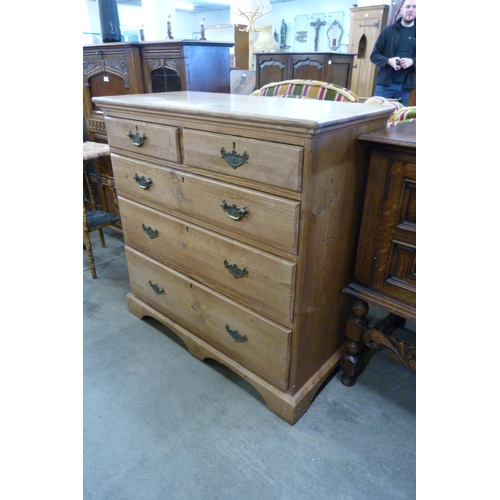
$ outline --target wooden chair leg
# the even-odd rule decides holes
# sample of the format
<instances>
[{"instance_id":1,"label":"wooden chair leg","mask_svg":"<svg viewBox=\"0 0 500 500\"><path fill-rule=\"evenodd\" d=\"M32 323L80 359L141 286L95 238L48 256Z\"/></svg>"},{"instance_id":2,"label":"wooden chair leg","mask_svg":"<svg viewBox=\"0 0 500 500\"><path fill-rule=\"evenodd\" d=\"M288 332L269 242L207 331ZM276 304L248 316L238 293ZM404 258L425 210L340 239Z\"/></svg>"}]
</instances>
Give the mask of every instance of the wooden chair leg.
<instances>
[{"instance_id":1,"label":"wooden chair leg","mask_svg":"<svg viewBox=\"0 0 500 500\"><path fill-rule=\"evenodd\" d=\"M93 255L91 242L90 238L90 234L85 232L84 234L86 250L87 250L88 259L91 272L93 278L97 278L96 270Z\"/></svg>"},{"instance_id":2,"label":"wooden chair leg","mask_svg":"<svg viewBox=\"0 0 500 500\"><path fill-rule=\"evenodd\" d=\"M103 230L101 229L98 230L98 231L100 239L101 247L105 248L106 246L104 236Z\"/></svg>"}]
</instances>

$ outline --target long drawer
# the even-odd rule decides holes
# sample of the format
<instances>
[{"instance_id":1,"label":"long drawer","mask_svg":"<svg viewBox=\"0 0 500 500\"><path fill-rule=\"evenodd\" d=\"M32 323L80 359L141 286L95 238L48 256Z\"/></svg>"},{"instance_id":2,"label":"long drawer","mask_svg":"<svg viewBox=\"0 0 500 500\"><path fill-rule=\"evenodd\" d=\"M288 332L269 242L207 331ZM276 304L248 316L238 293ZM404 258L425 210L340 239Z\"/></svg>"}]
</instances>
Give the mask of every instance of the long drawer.
<instances>
[{"instance_id":1,"label":"long drawer","mask_svg":"<svg viewBox=\"0 0 500 500\"><path fill-rule=\"evenodd\" d=\"M290 348L291 330L282 326L223 296L144 255L126 246L126 253L132 291L137 298L145 302L224 354L278 388L286 390L288 386L288 371Z\"/></svg>"},{"instance_id":2,"label":"long drawer","mask_svg":"<svg viewBox=\"0 0 500 500\"><path fill-rule=\"evenodd\" d=\"M113 154L113 166L116 186L119 193L126 197L130 196L143 203L192 217L232 232L236 238L241 235L293 254L297 254L297 245L300 203L299 202L253 190L247 189L169 168L163 167Z\"/></svg>"},{"instance_id":3,"label":"long drawer","mask_svg":"<svg viewBox=\"0 0 500 500\"><path fill-rule=\"evenodd\" d=\"M108 139L109 144L113 147L154 158L165 159L173 162L180 163L181 159L179 140L179 131L178 127L144 122L105 117L105 121Z\"/></svg>"},{"instance_id":4,"label":"long drawer","mask_svg":"<svg viewBox=\"0 0 500 500\"><path fill-rule=\"evenodd\" d=\"M245 305L259 311L277 321L291 324L293 317L293 295L296 265L292 262L235 241L145 206L120 197L119 200L125 240L128 245L167 265L176 269Z\"/></svg>"},{"instance_id":5,"label":"long drawer","mask_svg":"<svg viewBox=\"0 0 500 500\"><path fill-rule=\"evenodd\" d=\"M211 133L184 128L183 135L184 151L186 164L239 178L297 191L301 191L303 154L303 147L228 135Z\"/></svg>"}]
</instances>

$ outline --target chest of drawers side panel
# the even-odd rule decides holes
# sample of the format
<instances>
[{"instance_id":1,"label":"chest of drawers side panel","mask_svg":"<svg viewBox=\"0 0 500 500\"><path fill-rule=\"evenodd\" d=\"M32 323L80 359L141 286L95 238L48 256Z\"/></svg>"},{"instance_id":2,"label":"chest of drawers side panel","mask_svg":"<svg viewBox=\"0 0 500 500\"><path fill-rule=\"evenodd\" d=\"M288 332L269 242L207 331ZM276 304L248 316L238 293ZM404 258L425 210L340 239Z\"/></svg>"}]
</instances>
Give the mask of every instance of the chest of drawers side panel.
<instances>
[{"instance_id":1,"label":"chest of drawers side panel","mask_svg":"<svg viewBox=\"0 0 500 500\"><path fill-rule=\"evenodd\" d=\"M315 137L305 149L304 173L302 196L295 308L294 313L294 335L292 341L291 376L290 389L292 393L305 385L328 360L339 355L344 347L344 327L349 313L348 300L342 290L351 281L355 260L355 252L361 219L368 168L368 156L357 140L359 135L380 128L384 124L372 122L349 126Z\"/></svg>"}]
</instances>

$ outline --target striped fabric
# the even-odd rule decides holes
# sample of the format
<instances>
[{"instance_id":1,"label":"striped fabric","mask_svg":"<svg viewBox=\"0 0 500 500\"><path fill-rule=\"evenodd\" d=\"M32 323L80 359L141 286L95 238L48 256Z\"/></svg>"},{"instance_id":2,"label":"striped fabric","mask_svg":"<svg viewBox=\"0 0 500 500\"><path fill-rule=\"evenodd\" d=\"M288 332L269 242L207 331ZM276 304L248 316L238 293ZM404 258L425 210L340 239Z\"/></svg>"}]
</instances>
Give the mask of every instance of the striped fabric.
<instances>
[{"instance_id":1,"label":"striped fabric","mask_svg":"<svg viewBox=\"0 0 500 500\"><path fill-rule=\"evenodd\" d=\"M330 83L313 80L304 80L297 79L293 80L288 80L280 82L274 82L266 85L250 94L254 96L281 97L286 98L301 98L321 100L327 100L343 102L358 102L359 98L356 94L348 89Z\"/></svg>"},{"instance_id":2,"label":"striped fabric","mask_svg":"<svg viewBox=\"0 0 500 500\"><path fill-rule=\"evenodd\" d=\"M388 120L387 127L392 127L406 123L416 122L416 106L403 107L403 104L393 100L388 100L383 97L377 96L373 96L366 100L363 104L373 105L384 104L391 105L395 107L395 111L391 115Z\"/></svg>"}]
</instances>

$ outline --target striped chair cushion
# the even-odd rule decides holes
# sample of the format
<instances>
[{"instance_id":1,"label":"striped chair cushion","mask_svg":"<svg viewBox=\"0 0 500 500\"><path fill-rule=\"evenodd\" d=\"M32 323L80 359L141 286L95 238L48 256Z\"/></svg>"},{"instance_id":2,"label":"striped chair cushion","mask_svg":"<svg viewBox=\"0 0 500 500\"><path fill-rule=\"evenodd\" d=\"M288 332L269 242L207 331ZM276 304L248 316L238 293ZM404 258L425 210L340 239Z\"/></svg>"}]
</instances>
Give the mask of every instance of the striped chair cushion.
<instances>
[{"instance_id":1,"label":"striped chair cushion","mask_svg":"<svg viewBox=\"0 0 500 500\"><path fill-rule=\"evenodd\" d=\"M358 102L359 98L356 94L348 89L330 83L313 80L304 80L296 79L270 83L255 91L250 95L255 96L279 97L290 98L305 98L309 99L351 102Z\"/></svg>"},{"instance_id":2,"label":"striped chair cushion","mask_svg":"<svg viewBox=\"0 0 500 500\"><path fill-rule=\"evenodd\" d=\"M395 110L391 115L388 120L387 127L393 127L405 123L410 123L416 121L416 106L404 107L399 101L388 100L383 97L377 96L373 96L366 100L364 104L373 105L381 104L385 104L394 106Z\"/></svg>"}]
</instances>

